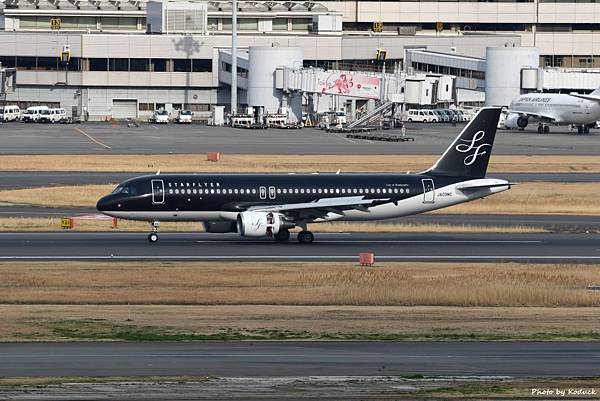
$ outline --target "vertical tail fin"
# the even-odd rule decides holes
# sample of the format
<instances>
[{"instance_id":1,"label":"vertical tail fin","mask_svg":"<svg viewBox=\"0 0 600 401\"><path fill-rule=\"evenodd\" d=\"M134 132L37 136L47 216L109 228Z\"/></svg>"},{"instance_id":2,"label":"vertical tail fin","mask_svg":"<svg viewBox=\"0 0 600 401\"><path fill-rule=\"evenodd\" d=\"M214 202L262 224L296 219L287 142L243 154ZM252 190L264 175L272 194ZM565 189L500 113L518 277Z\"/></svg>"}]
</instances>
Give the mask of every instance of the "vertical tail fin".
<instances>
[{"instance_id":1,"label":"vertical tail fin","mask_svg":"<svg viewBox=\"0 0 600 401\"><path fill-rule=\"evenodd\" d=\"M501 108L484 107L477 114L465 127L436 163L428 170L423 173L435 175L467 177L474 178L481 178L485 177L494 141Z\"/></svg>"}]
</instances>

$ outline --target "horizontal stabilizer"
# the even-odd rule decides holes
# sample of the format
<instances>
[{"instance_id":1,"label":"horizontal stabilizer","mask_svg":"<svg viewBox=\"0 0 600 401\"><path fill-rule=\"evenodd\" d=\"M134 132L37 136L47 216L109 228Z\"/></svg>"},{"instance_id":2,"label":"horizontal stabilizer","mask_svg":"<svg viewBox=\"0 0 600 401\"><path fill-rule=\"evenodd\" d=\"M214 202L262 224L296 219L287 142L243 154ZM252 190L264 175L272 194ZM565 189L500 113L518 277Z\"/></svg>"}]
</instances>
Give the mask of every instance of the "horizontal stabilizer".
<instances>
[{"instance_id":1,"label":"horizontal stabilizer","mask_svg":"<svg viewBox=\"0 0 600 401\"><path fill-rule=\"evenodd\" d=\"M518 185L518 183L513 183L505 181L496 182L482 183L467 183L456 187L456 189L464 192L467 191L474 191L484 189L491 189L495 188L508 186L510 187L514 185Z\"/></svg>"}]
</instances>

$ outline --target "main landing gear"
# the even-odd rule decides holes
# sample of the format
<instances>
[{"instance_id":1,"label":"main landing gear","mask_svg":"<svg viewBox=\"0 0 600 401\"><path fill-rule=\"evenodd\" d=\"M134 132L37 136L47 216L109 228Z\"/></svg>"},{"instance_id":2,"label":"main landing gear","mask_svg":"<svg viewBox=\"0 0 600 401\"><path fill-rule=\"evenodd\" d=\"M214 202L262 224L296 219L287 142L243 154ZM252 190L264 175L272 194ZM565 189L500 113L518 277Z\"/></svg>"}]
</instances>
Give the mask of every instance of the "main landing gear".
<instances>
[{"instance_id":1,"label":"main landing gear","mask_svg":"<svg viewBox=\"0 0 600 401\"><path fill-rule=\"evenodd\" d=\"M285 229L282 230L281 230L276 234L274 236L275 240L278 242L286 242L288 241L290 237L290 233L289 230Z\"/></svg>"},{"instance_id":2,"label":"main landing gear","mask_svg":"<svg viewBox=\"0 0 600 401\"><path fill-rule=\"evenodd\" d=\"M589 132L589 127L586 125L582 125L578 126L578 133L581 134L588 134Z\"/></svg>"},{"instance_id":3,"label":"main landing gear","mask_svg":"<svg viewBox=\"0 0 600 401\"><path fill-rule=\"evenodd\" d=\"M541 133L548 134L550 131L550 129L548 125L541 123L538 126L537 132L541 134Z\"/></svg>"},{"instance_id":4,"label":"main landing gear","mask_svg":"<svg viewBox=\"0 0 600 401\"><path fill-rule=\"evenodd\" d=\"M314 240L314 235L311 231L303 230L298 233L298 241L303 244L309 244L313 242Z\"/></svg>"},{"instance_id":5,"label":"main landing gear","mask_svg":"<svg viewBox=\"0 0 600 401\"><path fill-rule=\"evenodd\" d=\"M308 244L314 242L314 234L310 231L304 229L299 232L297 237L298 241L302 244ZM287 242L290 238L290 234L289 230L285 229L280 231L273 236L277 242Z\"/></svg>"},{"instance_id":6,"label":"main landing gear","mask_svg":"<svg viewBox=\"0 0 600 401\"><path fill-rule=\"evenodd\" d=\"M159 221L154 221L150 222L152 232L148 235L148 241L152 243L156 243L159 239L158 234L158 230L160 225Z\"/></svg>"}]
</instances>

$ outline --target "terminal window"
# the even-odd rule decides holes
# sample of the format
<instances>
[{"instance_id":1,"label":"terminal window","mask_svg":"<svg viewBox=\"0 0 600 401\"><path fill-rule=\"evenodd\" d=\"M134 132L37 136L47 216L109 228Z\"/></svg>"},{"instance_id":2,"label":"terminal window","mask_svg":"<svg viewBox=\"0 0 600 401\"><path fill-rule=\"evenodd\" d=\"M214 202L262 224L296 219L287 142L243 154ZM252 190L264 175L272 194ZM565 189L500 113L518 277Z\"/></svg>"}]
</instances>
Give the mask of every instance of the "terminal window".
<instances>
[{"instance_id":1,"label":"terminal window","mask_svg":"<svg viewBox=\"0 0 600 401\"><path fill-rule=\"evenodd\" d=\"M195 72L212 72L212 60L208 59L195 59L193 60L192 61L192 71Z\"/></svg>"}]
</instances>

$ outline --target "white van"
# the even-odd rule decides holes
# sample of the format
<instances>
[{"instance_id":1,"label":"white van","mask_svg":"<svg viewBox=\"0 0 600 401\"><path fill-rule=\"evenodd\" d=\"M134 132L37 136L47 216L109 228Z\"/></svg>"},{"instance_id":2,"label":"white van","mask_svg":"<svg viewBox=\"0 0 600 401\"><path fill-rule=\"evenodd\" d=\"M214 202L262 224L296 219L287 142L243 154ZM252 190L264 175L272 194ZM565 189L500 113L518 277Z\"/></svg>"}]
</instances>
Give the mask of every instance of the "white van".
<instances>
[{"instance_id":1,"label":"white van","mask_svg":"<svg viewBox=\"0 0 600 401\"><path fill-rule=\"evenodd\" d=\"M405 118L405 121L410 122L425 122L423 123L432 122L439 122L439 118L437 114L436 114L431 110L427 110L409 109L408 114Z\"/></svg>"},{"instance_id":2,"label":"white van","mask_svg":"<svg viewBox=\"0 0 600 401\"><path fill-rule=\"evenodd\" d=\"M152 116L149 121L155 124L167 124L169 121L169 113L168 111L164 109L160 109L160 110L154 112Z\"/></svg>"},{"instance_id":3,"label":"white van","mask_svg":"<svg viewBox=\"0 0 600 401\"><path fill-rule=\"evenodd\" d=\"M193 112L190 110L179 110L176 118L175 121L180 124L191 124L192 122Z\"/></svg>"},{"instance_id":4,"label":"white van","mask_svg":"<svg viewBox=\"0 0 600 401\"><path fill-rule=\"evenodd\" d=\"M15 105L7 105L3 107L0 107L0 117L2 121L6 122L11 121L15 121L19 119L21 115L21 111L19 107Z\"/></svg>"},{"instance_id":5,"label":"white van","mask_svg":"<svg viewBox=\"0 0 600 401\"><path fill-rule=\"evenodd\" d=\"M66 119L66 111L62 108L51 108L53 109L42 110L39 120L39 122L52 123L56 123L60 122L64 119Z\"/></svg>"},{"instance_id":6,"label":"white van","mask_svg":"<svg viewBox=\"0 0 600 401\"><path fill-rule=\"evenodd\" d=\"M36 106L34 107L30 107L25 110L21 117L21 121L26 122L39 122L41 115L42 111L50 109L46 106Z\"/></svg>"}]
</instances>

